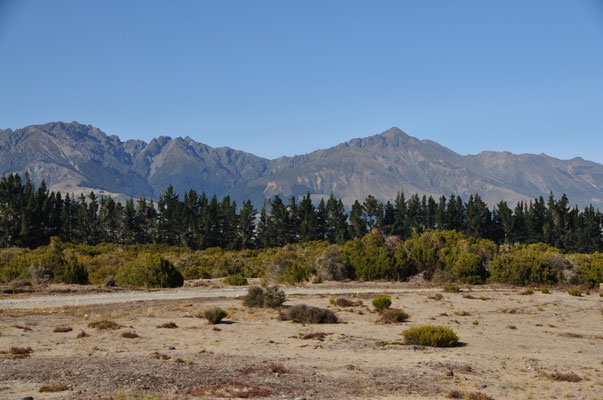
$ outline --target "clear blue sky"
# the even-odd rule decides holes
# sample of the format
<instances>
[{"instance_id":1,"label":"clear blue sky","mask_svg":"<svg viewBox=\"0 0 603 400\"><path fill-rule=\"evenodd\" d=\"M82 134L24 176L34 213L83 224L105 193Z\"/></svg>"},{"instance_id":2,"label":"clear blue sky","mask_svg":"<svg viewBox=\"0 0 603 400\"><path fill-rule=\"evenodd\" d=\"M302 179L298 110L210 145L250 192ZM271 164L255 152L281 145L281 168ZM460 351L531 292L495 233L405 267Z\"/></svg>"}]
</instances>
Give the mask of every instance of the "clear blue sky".
<instances>
[{"instance_id":1,"label":"clear blue sky","mask_svg":"<svg viewBox=\"0 0 603 400\"><path fill-rule=\"evenodd\" d=\"M213 146L226 145L268 157L297 154L328 147L354 137L367 136L395 126L418 138L434 140L464 154L488 149L549 154L563 159L577 156L603 163L603 0L437 1L168 1L0 1L0 128L14 128L57 120L89 123L123 139L138 138L146 140L161 135L190 137Z\"/></svg>"}]
</instances>

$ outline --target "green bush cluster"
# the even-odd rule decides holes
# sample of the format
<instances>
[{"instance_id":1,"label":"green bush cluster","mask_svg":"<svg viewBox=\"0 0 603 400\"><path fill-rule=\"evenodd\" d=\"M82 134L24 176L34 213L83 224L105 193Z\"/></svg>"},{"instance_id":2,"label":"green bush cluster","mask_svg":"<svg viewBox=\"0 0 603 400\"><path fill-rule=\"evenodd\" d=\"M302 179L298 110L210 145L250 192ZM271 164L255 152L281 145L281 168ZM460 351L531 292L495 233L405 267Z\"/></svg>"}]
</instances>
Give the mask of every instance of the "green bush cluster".
<instances>
[{"instance_id":1,"label":"green bush cluster","mask_svg":"<svg viewBox=\"0 0 603 400\"><path fill-rule=\"evenodd\" d=\"M129 285L137 287L160 288L168 288L179 287L183 285L184 279L181 273L174 266L171 262L157 254L144 254L138 261L133 264L128 266L120 271L115 278L118 284L123 285Z\"/></svg>"},{"instance_id":2,"label":"green bush cluster","mask_svg":"<svg viewBox=\"0 0 603 400\"><path fill-rule=\"evenodd\" d=\"M375 229L363 237L339 244L318 241L290 244L283 247L236 251L217 248L198 250L158 244L136 245L102 244L95 245L62 243L55 237L48 246L41 246L34 250L15 248L0 249L0 280L7 282L18 278L37 283L49 282L88 283L100 285L110 276L114 276L117 283L138 286L179 286L180 276L184 279L225 278L225 283L237 285L250 278L262 278L274 282L294 283L312 280L405 280L418 273L438 284L453 283L477 284L487 282L521 285L547 285L565 283L592 288L603 282L603 253L581 254L564 254L552 247L543 244L498 246L489 240L472 238L458 232L437 230L414 234L406 242L396 237L386 237L380 230ZM161 257L174 267L151 267L161 263L149 261L148 257ZM151 279L154 273L170 275Z\"/></svg>"},{"instance_id":3,"label":"green bush cluster","mask_svg":"<svg viewBox=\"0 0 603 400\"><path fill-rule=\"evenodd\" d=\"M572 288L568 289L568 294L570 294L572 296L581 297L582 295L582 291L579 289L575 288Z\"/></svg>"},{"instance_id":4,"label":"green bush cluster","mask_svg":"<svg viewBox=\"0 0 603 400\"><path fill-rule=\"evenodd\" d=\"M562 255L555 250L538 248L532 245L528 246L522 246L500 253L489 263L490 277L490 281L495 282L517 285L540 284L558 284L562 279L562 266L556 265L553 261L559 260Z\"/></svg>"},{"instance_id":5,"label":"green bush cluster","mask_svg":"<svg viewBox=\"0 0 603 400\"><path fill-rule=\"evenodd\" d=\"M372 304L378 312L386 309L390 307L392 303L391 298L388 296L381 296L377 297L372 300Z\"/></svg>"},{"instance_id":6,"label":"green bush cluster","mask_svg":"<svg viewBox=\"0 0 603 400\"><path fill-rule=\"evenodd\" d=\"M236 274L234 275L230 275L224 278L224 283L228 285L235 286L243 286L248 284L248 280L240 274Z\"/></svg>"},{"instance_id":7,"label":"green bush cluster","mask_svg":"<svg viewBox=\"0 0 603 400\"><path fill-rule=\"evenodd\" d=\"M408 329L402 332L406 343L409 344L436 347L452 347L458 345L458 337L452 329L441 326L421 326Z\"/></svg>"}]
</instances>

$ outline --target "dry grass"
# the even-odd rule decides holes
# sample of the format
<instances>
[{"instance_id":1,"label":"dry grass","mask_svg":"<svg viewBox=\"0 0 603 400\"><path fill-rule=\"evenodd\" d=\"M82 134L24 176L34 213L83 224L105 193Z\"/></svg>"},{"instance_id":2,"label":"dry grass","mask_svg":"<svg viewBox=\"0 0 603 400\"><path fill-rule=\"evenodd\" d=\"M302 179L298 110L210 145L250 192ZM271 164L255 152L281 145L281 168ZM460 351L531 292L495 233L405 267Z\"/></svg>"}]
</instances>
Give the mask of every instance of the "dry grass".
<instances>
[{"instance_id":1,"label":"dry grass","mask_svg":"<svg viewBox=\"0 0 603 400\"><path fill-rule=\"evenodd\" d=\"M64 391L69 390L69 386L65 384L56 384L52 385L43 385L39 390L40 393L47 392L51 393Z\"/></svg>"},{"instance_id":2,"label":"dry grass","mask_svg":"<svg viewBox=\"0 0 603 400\"><path fill-rule=\"evenodd\" d=\"M230 382L225 384L221 384L191 389L184 392L188 395L203 397L226 398L248 398L269 397L272 393L270 390L253 385L240 383L241 382Z\"/></svg>"},{"instance_id":3,"label":"dry grass","mask_svg":"<svg viewBox=\"0 0 603 400\"><path fill-rule=\"evenodd\" d=\"M493 400L493 398L483 393L479 392L464 392L456 390L452 390L447 394L447 398L455 399L472 400Z\"/></svg>"},{"instance_id":4,"label":"dry grass","mask_svg":"<svg viewBox=\"0 0 603 400\"><path fill-rule=\"evenodd\" d=\"M585 337L581 334L570 332L566 332L564 333L560 333L559 336L571 338L583 338Z\"/></svg>"},{"instance_id":5,"label":"dry grass","mask_svg":"<svg viewBox=\"0 0 603 400\"><path fill-rule=\"evenodd\" d=\"M83 338L89 336L84 330L81 330L76 337L77 338Z\"/></svg>"},{"instance_id":6,"label":"dry grass","mask_svg":"<svg viewBox=\"0 0 603 400\"><path fill-rule=\"evenodd\" d=\"M126 331L121 334L122 337L131 339L135 338L139 338L140 337L136 332L132 331Z\"/></svg>"},{"instance_id":7,"label":"dry grass","mask_svg":"<svg viewBox=\"0 0 603 400\"><path fill-rule=\"evenodd\" d=\"M54 328L53 332L58 333L62 333L71 332L73 329L71 327L63 326L62 327L58 327Z\"/></svg>"},{"instance_id":8,"label":"dry grass","mask_svg":"<svg viewBox=\"0 0 603 400\"><path fill-rule=\"evenodd\" d=\"M97 321L89 323L88 326L90 328L94 328L100 330L116 330L122 328L122 325L119 324L111 320L99 320L101 321Z\"/></svg>"},{"instance_id":9,"label":"dry grass","mask_svg":"<svg viewBox=\"0 0 603 400\"><path fill-rule=\"evenodd\" d=\"M157 328L161 328L172 329L178 328L177 324L173 322L167 322L163 324L157 326Z\"/></svg>"}]
</instances>

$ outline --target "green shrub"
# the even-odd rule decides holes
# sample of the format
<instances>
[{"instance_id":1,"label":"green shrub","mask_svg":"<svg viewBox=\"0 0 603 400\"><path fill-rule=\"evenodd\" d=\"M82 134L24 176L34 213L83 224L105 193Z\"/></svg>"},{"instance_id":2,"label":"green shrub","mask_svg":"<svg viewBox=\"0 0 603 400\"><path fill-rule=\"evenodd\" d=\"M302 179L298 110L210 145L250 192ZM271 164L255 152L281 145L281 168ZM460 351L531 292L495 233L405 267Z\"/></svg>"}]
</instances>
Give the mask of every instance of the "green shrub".
<instances>
[{"instance_id":1,"label":"green shrub","mask_svg":"<svg viewBox=\"0 0 603 400\"><path fill-rule=\"evenodd\" d=\"M461 251L457 256L452 267L452 271L457 279L462 282L469 284L479 284L484 283L487 275L487 272L480 257L476 254L465 251Z\"/></svg>"},{"instance_id":2,"label":"green shrub","mask_svg":"<svg viewBox=\"0 0 603 400\"><path fill-rule=\"evenodd\" d=\"M568 294L573 295L571 296L581 297L582 295L582 291L579 289L575 288L572 288L568 289Z\"/></svg>"},{"instance_id":3,"label":"green shrub","mask_svg":"<svg viewBox=\"0 0 603 400\"><path fill-rule=\"evenodd\" d=\"M547 288L541 288L540 292L544 294L550 294L550 290Z\"/></svg>"},{"instance_id":4,"label":"green shrub","mask_svg":"<svg viewBox=\"0 0 603 400\"><path fill-rule=\"evenodd\" d=\"M391 298L388 296L380 296L375 298L371 301L376 310L379 311L384 310L390 307L392 303Z\"/></svg>"},{"instance_id":5,"label":"green shrub","mask_svg":"<svg viewBox=\"0 0 603 400\"><path fill-rule=\"evenodd\" d=\"M458 285L452 284L446 284L442 286L444 292L451 293L457 293L461 291L461 289Z\"/></svg>"},{"instance_id":6,"label":"green shrub","mask_svg":"<svg viewBox=\"0 0 603 400\"><path fill-rule=\"evenodd\" d=\"M88 273L85 267L78 263L77 259L73 257L63 265L61 280L65 283L78 284L88 284Z\"/></svg>"},{"instance_id":7,"label":"green shrub","mask_svg":"<svg viewBox=\"0 0 603 400\"><path fill-rule=\"evenodd\" d=\"M454 331L449 328L441 326L420 326L404 330L403 334L406 344L418 345L436 347L452 347L458 344L458 337Z\"/></svg>"},{"instance_id":8,"label":"green shrub","mask_svg":"<svg viewBox=\"0 0 603 400\"><path fill-rule=\"evenodd\" d=\"M233 286L243 286L248 284L248 282L246 278L239 274L234 274L236 275L230 275L225 278L223 280L225 284Z\"/></svg>"},{"instance_id":9,"label":"green shrub","mask_svg":"<svg viewBox=\"0 0 603 400\"><path fill-rule=\"evenodd\" d=\"M281 313L280 318L283 320L289 320L300 323L325 324L333 324L338 322L338 318L332 311L316 307L304 305L297 305L288 309Z\"/></svg>"},{"instance_id":10,"label":"green shrub","mask_svg":"<svg viewBox=\"0 0 603 400\"><path fill-rule=\"evenodd\" d=\"M384 240L382 234L376 228L373 231L362 238L346 242L342 248L341 256L345 266L351 271L353 271L353 276L357 279L368 281L384 279L393 280L399 280L405 277L404 266L399 266L394 257L384 246Z\"/></svg>"},{"instance_id":11,"label":"green shrub","mask_svg":"<svg viewBox=\"0 0 603 400\"><path fill-rule=\"evenodd\" d=\"M214 325L219 323L228 315L227 312L220 308L216 307L205 310L203 314L210 324Z\"/></svg>"},{"instance_id":12,"label":"green shrub","mask_svg":"<svg viewBox=\"0 0 603 400\"><path fill-rule=\"evenodd\" d=\"M181 273L174 267L172 263L157 254L148 254L142 256L137 262L123 269L116 277L116 281L121 285L131 285L137 287L179 287L183 285L184 279Z\"/></svg>"},{"instance_id":13,"label":"green shrub","mask_svg":"<svg viewBox=\"0 0 603 400\"><path fill-rule=\"evenodd\" d=\"M570 257L572 264L578 272L578 277L580 281L590 288L594 288L599 286L599 284L603 282L603 253L596 252L592 254L575 254Z\"/></svg>"},{"instance_id":14,"label":"green shrub","mask_svg":"<svg viewBox=\"0 0 603 400\"><path fill-rule=\"evenodd\" d=\"M475 320L471 323L476 326L479 325L479 321L477 320Z\"/></svg>"},{"instance_id":15,"label":"green shrub","mask_svg":"<svg viewBox=\"0 0 603 400\"><path fill-rule=\"evenodd\" d=\"M398 309L387 309L380 313L380 317L378 321L380 323L386 324L399 323L405 322L409 317L407 313L402 310Z\"/></svg>"},{"instance_id":16,"label":"green shrub","mask_svg":"<svg viewBox=\"0 0 603 400\"><path fill-rule=\"evenodd\" d=\"M547 248L546 252L540 251L538 247L532 247L528 246L515 249L507 253L498 254L489 264L490 273L491 273L490 281L495 282L517 285L542 284L556 284L561 280L562 274L561 272L552 261L559 259L559 257L550 258L552 250Z\"/></svg>"}]
</instances>

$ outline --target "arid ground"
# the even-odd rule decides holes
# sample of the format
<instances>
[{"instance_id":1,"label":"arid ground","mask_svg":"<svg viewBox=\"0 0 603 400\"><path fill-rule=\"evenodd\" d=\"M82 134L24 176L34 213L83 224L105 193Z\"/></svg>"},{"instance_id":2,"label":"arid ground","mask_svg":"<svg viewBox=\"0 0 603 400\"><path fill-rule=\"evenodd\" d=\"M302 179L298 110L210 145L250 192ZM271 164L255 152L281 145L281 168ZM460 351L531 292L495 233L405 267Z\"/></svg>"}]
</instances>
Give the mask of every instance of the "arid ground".
<instances>
[{"instance_id":1,"label":"arid ground","mask_svg":"<svg viewBox=\"0 0 603 400\"><path fill-rule=\"evenodd\" d=\"M328 308L335 311L341 322L327 325L305 325L279 320L279 310L245 308L239 298L206 296L189 299L145 300L121 303L45 308L3 308L7 300L25 295L0 295L0 399L55 399L74 398L110 399L252 398L299 399L417 399L421 398L528 399L603 399L603 298L596 292L580 297L571 296L564 290L551 288L551 293L522 294L524 288L472 287L457 293L445 293L434 287L410 289L409 285L327 284L315 285L288 295L286 305L305 304ZM406 328L427 324L450 326L459 336L462 345L452 348L435 348L405 345L401 333ZM401 324L378 324L369 299L389 291L393 301L392 306L407 311L411 319ZM220 306L230 313L224 322L214 326L198 316L205 308ZM343 308L330 305L330 297L343 297L364 302L362 306ZM117 329L99 329L88 325L101 320L114 321ZM330 295L328 288L349 294ZM354 293L372 288L376 293ZM314 293L311 288L321 288L320 293Z\"/></svg>"}]
</instances>

